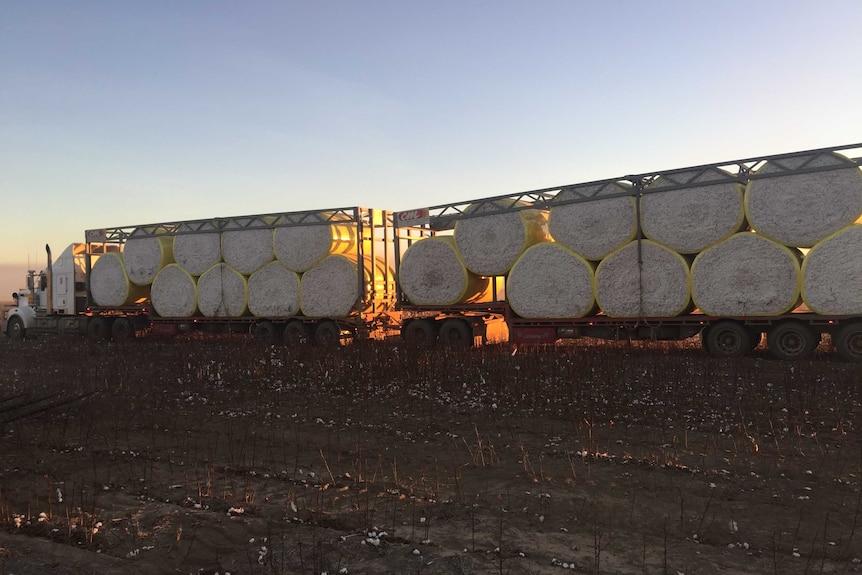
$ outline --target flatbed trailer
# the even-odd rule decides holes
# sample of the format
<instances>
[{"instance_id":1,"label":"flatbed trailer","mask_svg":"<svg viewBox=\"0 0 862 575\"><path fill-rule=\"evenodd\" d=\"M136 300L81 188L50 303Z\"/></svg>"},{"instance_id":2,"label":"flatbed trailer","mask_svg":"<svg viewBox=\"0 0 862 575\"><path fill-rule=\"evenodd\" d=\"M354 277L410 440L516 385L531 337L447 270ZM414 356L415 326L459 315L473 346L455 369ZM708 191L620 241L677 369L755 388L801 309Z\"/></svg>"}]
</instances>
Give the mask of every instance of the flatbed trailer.
<instances>
[{"instance_id":1,"label":"flatbed trailer","mask_svg":"<svg viewBox=\"0 0 862 575\"><path fill-rule=\"evenodd\" d=\"M697 312L669 317L649 317L615 318L599 313L577 318L524 318L514 312L505 297L506 276L495 276L492 302L440 307L411 304L402 288L398 292L398 308L404 314L403 335L416 344L440 343L451 347L503 340L518 344L551 344L563 339L586 337L616 339L678 340L700 335L705 349L716 356L742 356L757 347L765 334L771 354L782 359L794 359L807 356L816 348L824 334L828 334L840 356L852 361L862 361L862 315L819 315L802 306L790 313L772 316L712 316ZM646 195L727 183L747 184L753 180L862 167L862 147L862 143L790 153L762 156L638 174L403 211L396 214L396 267L400 267L405 251L415 242L440 234L452 234L456 223L461 220L523 210L549 210L557 206L623 197L633 197L636 208L636 242L644 242L645 237L641 224L641 201ZM756 171L768 162L781 167L781 161L809 157L815 160L762 173ZM835 153L850 155L840 164L820 165L815 159ZM648 186L661 177L664 184L658 191ZM492 337L488 326L497 326Z\"/></svg>"}]
</instances>

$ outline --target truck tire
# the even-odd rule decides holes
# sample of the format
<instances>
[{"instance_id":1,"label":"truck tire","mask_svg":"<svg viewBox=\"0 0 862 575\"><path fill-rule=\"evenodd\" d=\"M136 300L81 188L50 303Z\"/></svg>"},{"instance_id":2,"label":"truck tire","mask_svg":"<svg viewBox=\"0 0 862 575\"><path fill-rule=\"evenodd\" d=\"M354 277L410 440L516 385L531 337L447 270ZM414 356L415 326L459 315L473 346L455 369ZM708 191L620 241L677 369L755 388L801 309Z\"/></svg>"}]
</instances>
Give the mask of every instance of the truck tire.
<instances>
[{"instance_id":1,"label":"truck tire","mask_svg":"<svg viewBox=\"0 0 862 575\"><path fill-rule=\"evenodd\" d=\"M862 362L862 322L856 321L843 326L836 332L833 338L834 345L840 357L846 361L855 362Z\"/></svg>"},{"instance_id":2,"label":"truck tire","mask_svg":"<svg viewBox=\"0 0 862 575\"><path fill-rule=\"evenodd\" d=\"M314 337L316 345L323 347L338 347L342 345L341 334L341 329L334 321L323 321L316 326Z\"/></svg>"},{"instance_id":3,"label":"truck tire","mask_svg":"<svg viewBox=\"0 0 862 575\"><path fill-rule=\"evenodd\" d=\"M731 320L722 320L708 327L701 335L704 348L712 355L718 357L739 357L743 356L751 351L751 332L739 322Z\"/></svg>"},{"instance_id":4,"label":"truck tire","mask_svg":"<svg viewBox=\"0 0 862 575\"><path fill-rule=\"evenodd\" d=\"M108 338L110 332L107 320L100 317L92 317L87 324L87 335L90 340L95 341L100 341Z\"/></svg>"},{"instance_id":5,"label":"truck tire","mask_svg":"<svg viewBox=\"0 0 862 575\"><path fill-rule=\"evenodd\" d=\"M20 341L26 338L26 331L23 320L19 317L16 316L9 319L7 327L7 335L11 340Z\"/></svg>"},{"instance_id":6,"label":"truck tire","mask_svg":"<svg viewBox=\"0 0 862 575\"><path fill-rule=\"evenodd\" d=\"M770 352L775 358L783 360L794 360L803 359L811 355L819 343L819 337L816 337L810 327L803 323L791 320L776 324L767 334L767 342Z\"/></svg>"},{"instance_id":7,"label":"truck tire","mask_svg":"<svg viewBox=\"0 0 862 575\"><path fill-rule=\"evenodd\" d=\"M294 320L287 323L282 333L283 341L287 346L301 346L308 345L311 340L311 336L310 331L306 324L298 320Z\"/></svg>"},{"instance_id":8,"label":"truck tire","mask_svg":"<svg viewBox=\"0 0 862 575\"><path fill-rule=\"evenodd\" d=\"M409 322L405 327L402 334L402 338L407 345L418 347L430 347L434 345L437 339L437 334L433 320L428 320L416 319Z\"/></svg>"},{"instance_id":9,"label":"truck tire","mask_svg":"<svg viewBox=\"0 0 862 575\"><path fill-rule=\"evenodd\" d=\"M261 321L255 325L253 333L254 339L265 343L274 343L277 341L278 333L277 326L269 321Z\"/></svg>"},{"instance_id":10,"label":"truck tire","mask_svg":"<svg viewBox=\"0 0 862 575\"><path fill-rule=\"evenodd\" d=\"M466 349L471 347L473 344L472 330L465 320L454 318L444 320L440 328L439 337L440 343L449 348L456 349Z\"/></svg>"},{"instance_id":11,"label":"truck tire","mask_svg":"<svg viewBox=\"0 0 862 575\"><path fill-rule=\"evenodd\" d=\"M111 326L111 336L116 341L130 341L134 339L136 334L134 326L131 320L127 318L122 317L115 320Z\"/></svg>"}]
</instances>

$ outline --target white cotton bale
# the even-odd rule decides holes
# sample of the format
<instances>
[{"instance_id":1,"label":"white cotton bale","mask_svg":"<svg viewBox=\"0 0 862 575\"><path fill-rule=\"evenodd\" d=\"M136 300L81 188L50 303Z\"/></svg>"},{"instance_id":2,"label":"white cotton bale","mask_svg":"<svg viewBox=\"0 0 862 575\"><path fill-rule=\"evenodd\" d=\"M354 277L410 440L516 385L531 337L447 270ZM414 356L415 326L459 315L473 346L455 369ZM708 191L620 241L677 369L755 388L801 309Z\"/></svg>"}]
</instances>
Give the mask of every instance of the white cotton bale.
<instances>
[{"instance_id":1,"label":"white cotton bale","mask_svg":"<svg viewBox=\"0 0 862 575\"><path fill-rule=\"evenodd\" d=\"M294 316L299 312L300 304L300 276L278 261L273 261L268 264L250 276L248 280L248 307L250 312L257 317L277 318Z\"/></svg>"},{"instance_id":2,"label":"white cotton bale","mask_svg":"<svg viewBox=\"0 0 862 575\"><path fill-rule=\"evenodd\" d=\"M274 259L273 229L247 229L226 231L222 233L221 242L223 262L241 274L250 275Z\"/></svg>"},{"instance_id":3,"label":"white cotton bale","mask_svg":"<svg viewBox=\"0 0 862 575\"><path fill-rule=\"evenodd\" d=\"M635 240L611 253L597 267L595 277L595 290L597 303L606 315L614 317L670 317L689 312L691 308L689 281L690 268L684 257L668 248L650 240Z\"/></svg>"},{"instance_id":4,"label":"white cotton bale","mask_svg":"<svg viewBox=\"0 0 862 575\"><path fill-rule=\"evenodd\" d=\"M356 259L341 255L333 255L325 258L301 276L301 290L300 308L303 315L310 317L347 317L355 310L360 298L359 287L359 272Z\"/></svg>"},{"instance_id":5,"label":"white cotton bale","mask_svg":"<svg viewBox=\"0 0 862 575\"><path fill-rule=\"evenodd\" d=\"M197 310L197 290L194 277L179 265L174 263L166 266L158 273L152 284L150 297L152 305L157 314L162 317L174 317L181 318L194 316Z\"/></svg>"},{"instance_id":6,"label":"white cotton bale","mask_svg":"<svg viewBox=\"0 0 862 575\"><path fill-rule=\"evenodd\" d=\"M594 280L593 264L561 244L548 242L532 246L523 253L510 271L506 283L507 299L513 311L521 317L530 318L569 318L582 317L595 311Z\"/></svg>"},{"instance_id":7,"label":"white cotton bale","mask_svg":"<svg viewBox=\"0 0 862 575\"><path fill-rule=\"evenodd\" d=\"M473 204L466 209L466 213L482 213L488 211L489 215L461 219L456 223L454 236L456 244L462 259L468 270L480 276L494 276L506 274L520 255L530 246L548 240L547 217L545 212L535 209L528 209L495 213L493 205L500 206L508 206L502 201Z\"/></svg>"},{"instance_id":8,"label":"white cotton bale","mask_svg":"<svg viewBox=\"0 0 862 575\"><path fill-rule=\"evenodd\" d=\"M174 262L172 247L173 236L152 236L150 237L132 237L125 244L123 251L123 257L125 268L130 280L135 284L141 286L150 285L159 271L167 265Z\"/></svg>"},{"instance_id":9,"label":"white cotton bale","mask_svg":"<svg viewBox=\"0 0 862 575\"><path fill-rule=\"evenodd\" d=\"M352 222L297 226L276 228L274 234L275 255L278 260L290 269L300 273L305 272L328 255L342 254L340 255L356 254L358 245L356 224Z\"/></svg>"},{"instance_id":10,"label":"white cotton bale","mask_svg":"<svg viewBox=\"0 0 862 575\"><path fill-rule=\"evenodd\" d=\"M197 281L198 303L198 308L203 315L209 317L240 317L246 313L248 301L248 287L246 278L236 270L225 263L219 263L203 273Z\"/></svg>"},{"instance_id":11,"label":"white cotton bale","mask_svg":"<svg viewBox=\"0 0 862 575\"><path fill-rule=\"evenodd\" d=\"M705 185L661 192L656 190L679 183L692 184L730 177L728 173L716 168L709 168L698 172L684 172L658 178L647 189L641 200L641 223L643 232L646 237L683 254L697 253L745 229L746 225L744 206L744 186L734 182Z\"/></svg>"},{"instance_id":12,"label":"white cotton bale","mask_svg":"<svg viewBox=\"0 0 862 575\"><path fill-rule=\"evenodd\" d=\"M94 303L99 306L117 307L131 304L138 300L147 296L148 291L147 287L137 286L131 282L125 269L122 253L112 252L100 255L93 265L90 275L90 288Z\"/></svg>"},{"instance_id":13,"label":"white cotton bale","mask_svg":"<svg viewBox=\"0 0 862 575\"><path fill-rule=\"evenodd\" d=\"M704 251L696 257L692 265L692 294L694 303L704 314L718 316L780 315L791 311L800 304L800 267L801 255L798 250L782 245L756 233L740 232Z\"/></svg>"},{"instance_id":14,"label":"white cotton bale","mask_svg":"<svg viewBox=\"0 0 862 575\"><path fill-rule=\"evenodd\" d=\"M194 276L199 276L207 270L221 261L221 235L215 232L197 233L182 233L182 227L179 234L174 238L173 247L174 260L185 269Z\"/></svg>"},{"instance_id":15,"label":"white cotton bale","mask_svg":"<svg viewBox=\"0 0 862 575\"><path fill-rule=\"evenodd\" d=\"M636 199L629 195L601 199L605 196L630 193L629 189L617 183L578 188L577 193L566 189L557 195L556 201L586 197L597 198L575 203L553 206L549 213L549 232L555 241L562 244L587 259L597 261L634 239L637 233Z\"/></svg>"},{"instance_id":16,"label":"white cotton bale","mask_svg":"<svg viewBox=\"0 0 862 575\"><path fill-rule=\"evenodd\" d=\"M491 300L491 281L487 278L478 276L468 271L458 251L453 236L434 236L416 242L408 248L402 257L399 273L399 285L407 299L414 305L452 305L460 303L487 301Z\"/></svg>"},{"instance_id":17,"label":"white cotton bale","mask_svg":"<svg viewBox=\"0 0 862 575\"><path fill-rule=\"evenodd\" d=\"M802 266L802 299L813 312L826 315L862 315L862 223L847 227L819 242L805 255Z\"/></svg>"},{"instance_id":18,"label":"white cotton bale","mask_svg":"<svg viewBox=\"0 0 862 575\"><path fill-rule=\"evenodd\" d=\"M845 168L810 173L754 179L747 186L745 197L745 208L749 223L757 233L788 246L810 247L835 232L860 220L862 216L862 171L857 168ZM800 167L824 167L846 165L847 159L838 154L830 153L817 155L806 155L766 163L755 175L761 175L781 172L783 167L789 169Z\"/></svg>"}]
</instances>

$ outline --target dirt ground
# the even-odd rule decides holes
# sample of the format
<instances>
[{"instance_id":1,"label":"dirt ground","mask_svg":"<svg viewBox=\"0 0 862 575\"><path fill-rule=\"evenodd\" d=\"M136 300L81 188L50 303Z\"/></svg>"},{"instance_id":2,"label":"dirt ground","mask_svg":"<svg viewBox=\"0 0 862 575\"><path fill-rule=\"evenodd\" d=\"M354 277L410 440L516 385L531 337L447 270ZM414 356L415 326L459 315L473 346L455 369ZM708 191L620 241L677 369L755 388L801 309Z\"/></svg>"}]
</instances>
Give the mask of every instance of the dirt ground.
<instances>
[{"instance_id":1,"label":"dirt ground","mask_svg":"<svg viewBox=\"0 0 862 575\"><path fill-rule=\"evenodd\" d=\"M137 341L119 344L48 338L0 345L0 574L83 573L533 574L582 573L850 573L862 570L862 431L860 417L862 366L843 363L825 352L805 363L779 363L762 352L740 361L716 360L689 344L580 344L543 348L492 347L461 352L405 349L394 344L362 344L334 350L269 347L240 338Z\"/></svg>"}]
</instances>

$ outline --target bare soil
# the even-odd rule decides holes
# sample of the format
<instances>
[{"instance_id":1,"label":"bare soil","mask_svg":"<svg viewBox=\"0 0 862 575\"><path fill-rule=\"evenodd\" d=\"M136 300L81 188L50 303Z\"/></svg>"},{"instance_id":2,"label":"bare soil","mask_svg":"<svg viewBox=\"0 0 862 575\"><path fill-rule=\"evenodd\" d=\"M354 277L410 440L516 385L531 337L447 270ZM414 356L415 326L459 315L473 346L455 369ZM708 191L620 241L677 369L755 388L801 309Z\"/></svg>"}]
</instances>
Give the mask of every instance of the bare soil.
<instances>
[{"instance_id":1,"label":"bare soil","mask_svg":"<svg viewBox=\"0 0 862 575\"><path fill-rule=\"evenodd\" d=\"M821 352L811 361L790 364L769 359L764 352L736 361L712 359L690 344L579 343L547 348L490 347L463 352L406 349L394 344L363 344L334 349L268 347L242 338L145 340L122 344L48 338L34 341L0 343L0 410L24 399L67 403L9 422L23 407L0 412L0 574L73 573L369 573L469 574L648 573L851 573L862 569L862 420L862 368Z\"/></svg>"}]
</instances>

